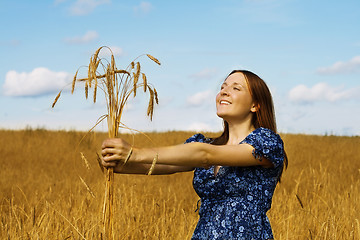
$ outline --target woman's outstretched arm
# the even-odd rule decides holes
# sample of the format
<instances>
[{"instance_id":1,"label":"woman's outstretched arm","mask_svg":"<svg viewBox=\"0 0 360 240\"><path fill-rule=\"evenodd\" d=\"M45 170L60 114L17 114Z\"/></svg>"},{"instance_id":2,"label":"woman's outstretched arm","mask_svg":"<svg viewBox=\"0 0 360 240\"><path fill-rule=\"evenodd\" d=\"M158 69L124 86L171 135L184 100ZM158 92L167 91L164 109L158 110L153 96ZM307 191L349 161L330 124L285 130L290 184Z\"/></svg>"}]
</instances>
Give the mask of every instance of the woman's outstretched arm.
<instances>
[{"instance_id":1,"label":"woman's outstretched arm","mask_svg":"<svg viewBox=\"0 0 360 240\"><path fill-rule=\"evenodd\" d=\"M265 167L271 167L272 163L266 159L259 160L252 155L253 147L247 144L229 145L222 145L220 146L203 143L194 142L191 143L165 147L153 148L133 148L132 153L129 160L126 164L130 163L143 165L148 167L148 164L151 164L157 153L158 157L157 164L172 166L173 170L176 170L176 166L184 167L189 170L198 167L204 167L206 168L213 165L228 166L250 166L261 165ZM117 167L123 163L127 157L131 147L126 141L118 138L104 140L102 148L103 164L107 167Z\"/></svg>"}]
</instances>

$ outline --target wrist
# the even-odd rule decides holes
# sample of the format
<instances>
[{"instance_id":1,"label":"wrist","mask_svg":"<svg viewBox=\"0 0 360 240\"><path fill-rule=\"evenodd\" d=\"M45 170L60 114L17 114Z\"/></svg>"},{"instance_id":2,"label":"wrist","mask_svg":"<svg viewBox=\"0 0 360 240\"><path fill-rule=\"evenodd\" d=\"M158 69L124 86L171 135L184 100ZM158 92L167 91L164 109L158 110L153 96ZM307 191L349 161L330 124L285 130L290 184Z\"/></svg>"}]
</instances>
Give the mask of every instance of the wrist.
<instances>
[{"instance_id":1,"label":"wrist","mask_svg":"<svg viewBox=\"0 0 360 240\"><path fill-rule=\"evenodd\" d=\"M155 149L147 148L133 148L132 156L131 156L129 161L140 164L152 164L153 162L154 157L157 155L157 151Z\"/></svg>"},{"instance_id":2,"label":"wrist","mask_svg":"<svg viewBox=\"0 0 360 240\"><path fill-rule=\"evenodd\" d=\"M146 162L144 158L144 149L142 148L133 148L131 157L130 157L129 161L131 161L133 163L146 163Z\"/></svg>"}]
</instances>

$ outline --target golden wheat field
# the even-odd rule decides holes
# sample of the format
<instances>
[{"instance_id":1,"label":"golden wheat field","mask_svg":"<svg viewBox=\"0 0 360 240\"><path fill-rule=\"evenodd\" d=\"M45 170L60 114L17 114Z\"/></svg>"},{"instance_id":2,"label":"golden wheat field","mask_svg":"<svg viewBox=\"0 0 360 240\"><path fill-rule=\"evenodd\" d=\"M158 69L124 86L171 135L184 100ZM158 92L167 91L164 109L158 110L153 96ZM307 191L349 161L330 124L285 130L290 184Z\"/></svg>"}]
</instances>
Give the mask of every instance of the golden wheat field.
<instances>
[{"instance_id":1,"label":"golden wheat field","mask_svg":"<svg viewBox=\"0 0 360 240\"><path fill-rule=\"evenodd\" d=\"M107 137L107 133L89 133L79 145L79 141L86 133L71 131L51 131L30 128L22 131L0 130L0 239L103 239L102 214L105 180L96 160L96 153L99 149L102 141ZM360 137L317 136L282 134L289 160L289 166L275 192L271 209L268 213L276 239L360 239ZM198 198L192 187L192 172L165 176L115 175L114 223L115 239L190 239L199 215L195 211ZM141 134L121 136L136 146L156 146L182 143L193 132L166 132L164 133L148 133L153 143ZM80 152L86 157L87 161L82 158Z\"/></svg>"}]
</instances>

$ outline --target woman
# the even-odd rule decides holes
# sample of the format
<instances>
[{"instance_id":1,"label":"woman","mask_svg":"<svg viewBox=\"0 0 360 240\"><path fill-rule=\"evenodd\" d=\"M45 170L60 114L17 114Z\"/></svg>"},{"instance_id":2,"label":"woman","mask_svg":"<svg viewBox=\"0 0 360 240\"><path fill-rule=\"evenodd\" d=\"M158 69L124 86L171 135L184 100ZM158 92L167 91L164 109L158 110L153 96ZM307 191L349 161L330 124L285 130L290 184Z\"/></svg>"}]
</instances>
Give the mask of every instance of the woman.
<instances>
[{"instance_id":1,"label":"woman","mask_svg":"<svg viewBox=\"0 0 360 240\"><path fill-rule=\"evenodd\" d=\"M104 141L102 146L103 166L108 167L114 167L115 172L122 173L143 174L147 172L156 154L158 158L153 174L169 174L177 172L194 171L193 187L201 199L201 204L199 212L199 221L194 232L192 239L273 239L271 227L266 213L270 208L273 194L285 164L287 167L287 159L280 136L276 132L275 118L272 98L269 90L264 81L252 72L241 70L235 70L228 75L216 97L217 115L223 119L224 125L224 131L220 137L213 139L207 138L200 134L195 135L186 140L186 144L156 148L132 148L128 143L121 139L109 139Z\"/></svg>"}]
</instances>

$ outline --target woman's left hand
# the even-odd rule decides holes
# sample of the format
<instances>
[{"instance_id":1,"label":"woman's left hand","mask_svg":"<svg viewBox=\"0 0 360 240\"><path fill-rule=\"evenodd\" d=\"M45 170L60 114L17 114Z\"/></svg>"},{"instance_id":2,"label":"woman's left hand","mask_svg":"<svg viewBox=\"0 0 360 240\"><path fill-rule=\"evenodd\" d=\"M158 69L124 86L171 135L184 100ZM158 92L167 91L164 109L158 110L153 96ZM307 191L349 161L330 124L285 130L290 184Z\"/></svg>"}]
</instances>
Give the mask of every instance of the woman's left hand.
<instances>
[{"instance_id":1,"label":"woman's left hand","mask_svg":"<svg viewBox=\"0 0 360 240\"><path fill-rule=\"evenodd\" d=\"M102 158L102 165L105 167L116 167L118 163L124 163L127 159L132 150L132 149L131 145L124 140L120 138L111 138L105 140L102 145L102 152L101 150Z\"/></svg>"}]
</instances>

